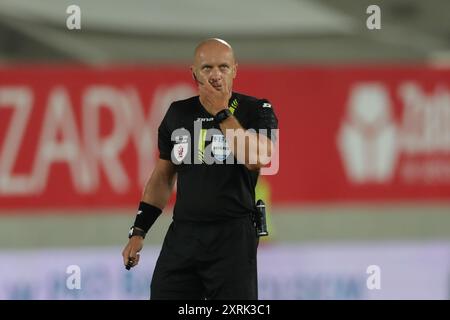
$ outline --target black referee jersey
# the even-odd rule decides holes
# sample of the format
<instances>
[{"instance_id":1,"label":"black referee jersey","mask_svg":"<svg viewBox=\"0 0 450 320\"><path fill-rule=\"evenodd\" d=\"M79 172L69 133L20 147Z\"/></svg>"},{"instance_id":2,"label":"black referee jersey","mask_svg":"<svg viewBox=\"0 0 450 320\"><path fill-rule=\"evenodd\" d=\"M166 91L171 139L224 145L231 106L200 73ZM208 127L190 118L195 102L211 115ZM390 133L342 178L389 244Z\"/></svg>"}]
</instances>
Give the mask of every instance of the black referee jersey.
<instances>
[{"instance_id":1,"label":"black referee jersey","mask_svg":"<svg viewBox=\"0 0 450 320\"><path fill-rule=\"evenodd\" d=\"M254 192L258 177L258 171L250 171L242 164L238 163L227 144L219 125L215 123L213 117L201 104L198 95L184 100L176 101L171 104L158 130L158 145L161 159L170 160L176 165L177 177L177 190L176 201L173 216L174 221L201 221L210 222L242 217L254 210L255 196ZM229 109L237 119L244 129L252 129L259 133L265 134L274 141L275 137L274 129L278 129L278 121L271 104L268 100L253 97L234 92L229 101Z\"/></svg>"}]
</instances>

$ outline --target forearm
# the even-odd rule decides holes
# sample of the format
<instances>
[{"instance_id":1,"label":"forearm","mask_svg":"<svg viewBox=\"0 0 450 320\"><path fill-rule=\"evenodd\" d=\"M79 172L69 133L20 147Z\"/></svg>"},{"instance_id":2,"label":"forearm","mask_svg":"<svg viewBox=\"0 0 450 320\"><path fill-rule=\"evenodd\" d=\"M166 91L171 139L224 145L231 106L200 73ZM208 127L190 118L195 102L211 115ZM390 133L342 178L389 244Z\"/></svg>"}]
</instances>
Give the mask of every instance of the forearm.
<instances>
[{"instance_id":1,"label":"forearm","mask_svg":"<svg viewBox=\"0 0 450 320\"><path fill-rule=\"evenodd\" d=\"M266 137L265 135L259 134L245 130L234 116L230 116L220 124L220 128L225 135L228 143L237 160L245 165L249 170L255 170L260 168L269 163L271 158L272 144L271 140Z\"/></svg>"},{"instance_id":2,"label":"forearm","mask_svg":"<svg viewBox=\"0 0 450 320\"><path fill-rule=\"evenodd\" d=\"M171 195L176 178L176 173L170 174L155 170L154 170L151 176L146 184L142 197L142 201L162 209L165 207Z\"/></svg>"}]
</instances>

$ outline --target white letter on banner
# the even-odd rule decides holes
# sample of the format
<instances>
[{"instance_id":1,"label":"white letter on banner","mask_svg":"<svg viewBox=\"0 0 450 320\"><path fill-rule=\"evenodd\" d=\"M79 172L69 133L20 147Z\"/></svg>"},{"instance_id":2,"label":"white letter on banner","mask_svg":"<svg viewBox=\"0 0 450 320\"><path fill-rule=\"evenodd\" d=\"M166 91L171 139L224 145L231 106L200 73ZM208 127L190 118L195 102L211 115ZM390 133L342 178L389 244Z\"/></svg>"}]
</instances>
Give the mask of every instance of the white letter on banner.
<instances>
[{"instance_id":1,"label":"white letter on banner","mask_svg":"<svg viewBox=\"0 0 450 320\"><path fill-rule=\"evenodd\" d=\"M99 185L99 165L102 165L106 173L106 176L114 190L118 193L124 193L128 191L130 185L129 178L125 170L119 157L121 152L127 145L129 134L127 120L125 111L123 110L128 104L123 100L126 99L121 91L108 86L91 86L86 92L83 97L83 124L85 125L84 134L84 141L89 159L88 164L93 175L95 188ZM112 131L108 136L100 138L100 122L101 124L100 111L102 107L110 111L113 117Z\"/></svg>"},{"instance_id":2,"label":"white letter on banner","mask_svg":"<svg viewBox=\"0 0 450 320\"><path fill-rule=\"evenodd\" d=\"M69 166L72 180L77 190L81 192L89 190L92 183L88 169L84 164L84 160L82 156L82 151L80 145L80 139L75 120L68 92L64 87L58 87L50 92L48 104L44 117L40 139L38 146L36 162L34 166L33 175L33 181L36 186L38 191L42 191L47 186L49 173L51 164L57 162L66 162ZM58 133L62 134L59 142Z\"/></svg>"},{"instance_id":3,"label":"white letter on banner","mask_svg":"<svg viewBox=\"0 0 450 320\"><path fill-rule=\"evenodd\" d=\"M30 181L30 177L23 174L13 174L13 170L24 135L28 121L30 115L33 97L31 90L26 87L0 87L0 108L12 107L14 110L11 121L3 141L3 146L0 150L0 194L13 195L33 193L35 191Z\"/></svg>"}]
</instances>

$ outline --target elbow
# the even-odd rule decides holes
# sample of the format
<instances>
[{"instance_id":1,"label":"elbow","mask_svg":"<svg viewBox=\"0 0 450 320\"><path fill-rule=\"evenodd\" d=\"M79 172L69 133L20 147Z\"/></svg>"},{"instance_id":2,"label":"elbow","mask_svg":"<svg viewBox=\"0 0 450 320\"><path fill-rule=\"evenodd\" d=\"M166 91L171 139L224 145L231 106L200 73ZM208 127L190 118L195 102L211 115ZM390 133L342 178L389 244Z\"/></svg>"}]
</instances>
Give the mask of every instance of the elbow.
<instances>
[{"instance_id":1,"label":"elbow","mask_svg":"<svg viewBox=\"0 0 450 320\"><path fill-rule=\"evenodd\" d=\"M264 167L269 165L271 161L271 155L263 155L265 156L259 155L261 156L257 157L257 161L250 161L245 163L246 168L251 171L256 171Z\"/></svg>"},{"instance_id":2,"label":"elbow","mask_svg":"<svg viewBox=\"0 0 450 320\"><path fill-rule=\"evenodd\" d=\"M251 171L255 171L260 169L270 164L272 156L273 144L270 139L264 136L251 137L254 139L249 139L250 142L246 145L245 152L245 160L244 162L247 169Z\"/></svg>"}]
</instances>

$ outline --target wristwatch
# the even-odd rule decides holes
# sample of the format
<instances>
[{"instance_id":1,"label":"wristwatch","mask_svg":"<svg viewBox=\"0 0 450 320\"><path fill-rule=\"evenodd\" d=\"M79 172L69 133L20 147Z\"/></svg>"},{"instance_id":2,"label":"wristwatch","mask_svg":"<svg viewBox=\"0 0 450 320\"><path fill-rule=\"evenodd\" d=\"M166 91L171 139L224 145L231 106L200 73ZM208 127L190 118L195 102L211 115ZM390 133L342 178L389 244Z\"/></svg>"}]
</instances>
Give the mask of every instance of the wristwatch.
<instances>
[{"instance_id":1,"label":"wristwatch","mask_svg":"<svg viewBox=\"0 0 450 320\"><path fill-rule=\"evenodd\" d=\"M146 233L142 230L138 229L133 226L132 226L129 231L128 236L128 238L130 238L134 236L142 236L145 240Z\"/></svg>"},{"instance_id":2,"label":"wristwatch","mask_svg":"<svg viewBox=\"0 0 450 320\"><path fill-rule=\"evenodd\" d=\"M214 117L214 121L218 124L219 124L228 118L232 115L231 111L227 108L218 112Z\"/></svg>"}]
</instances>

